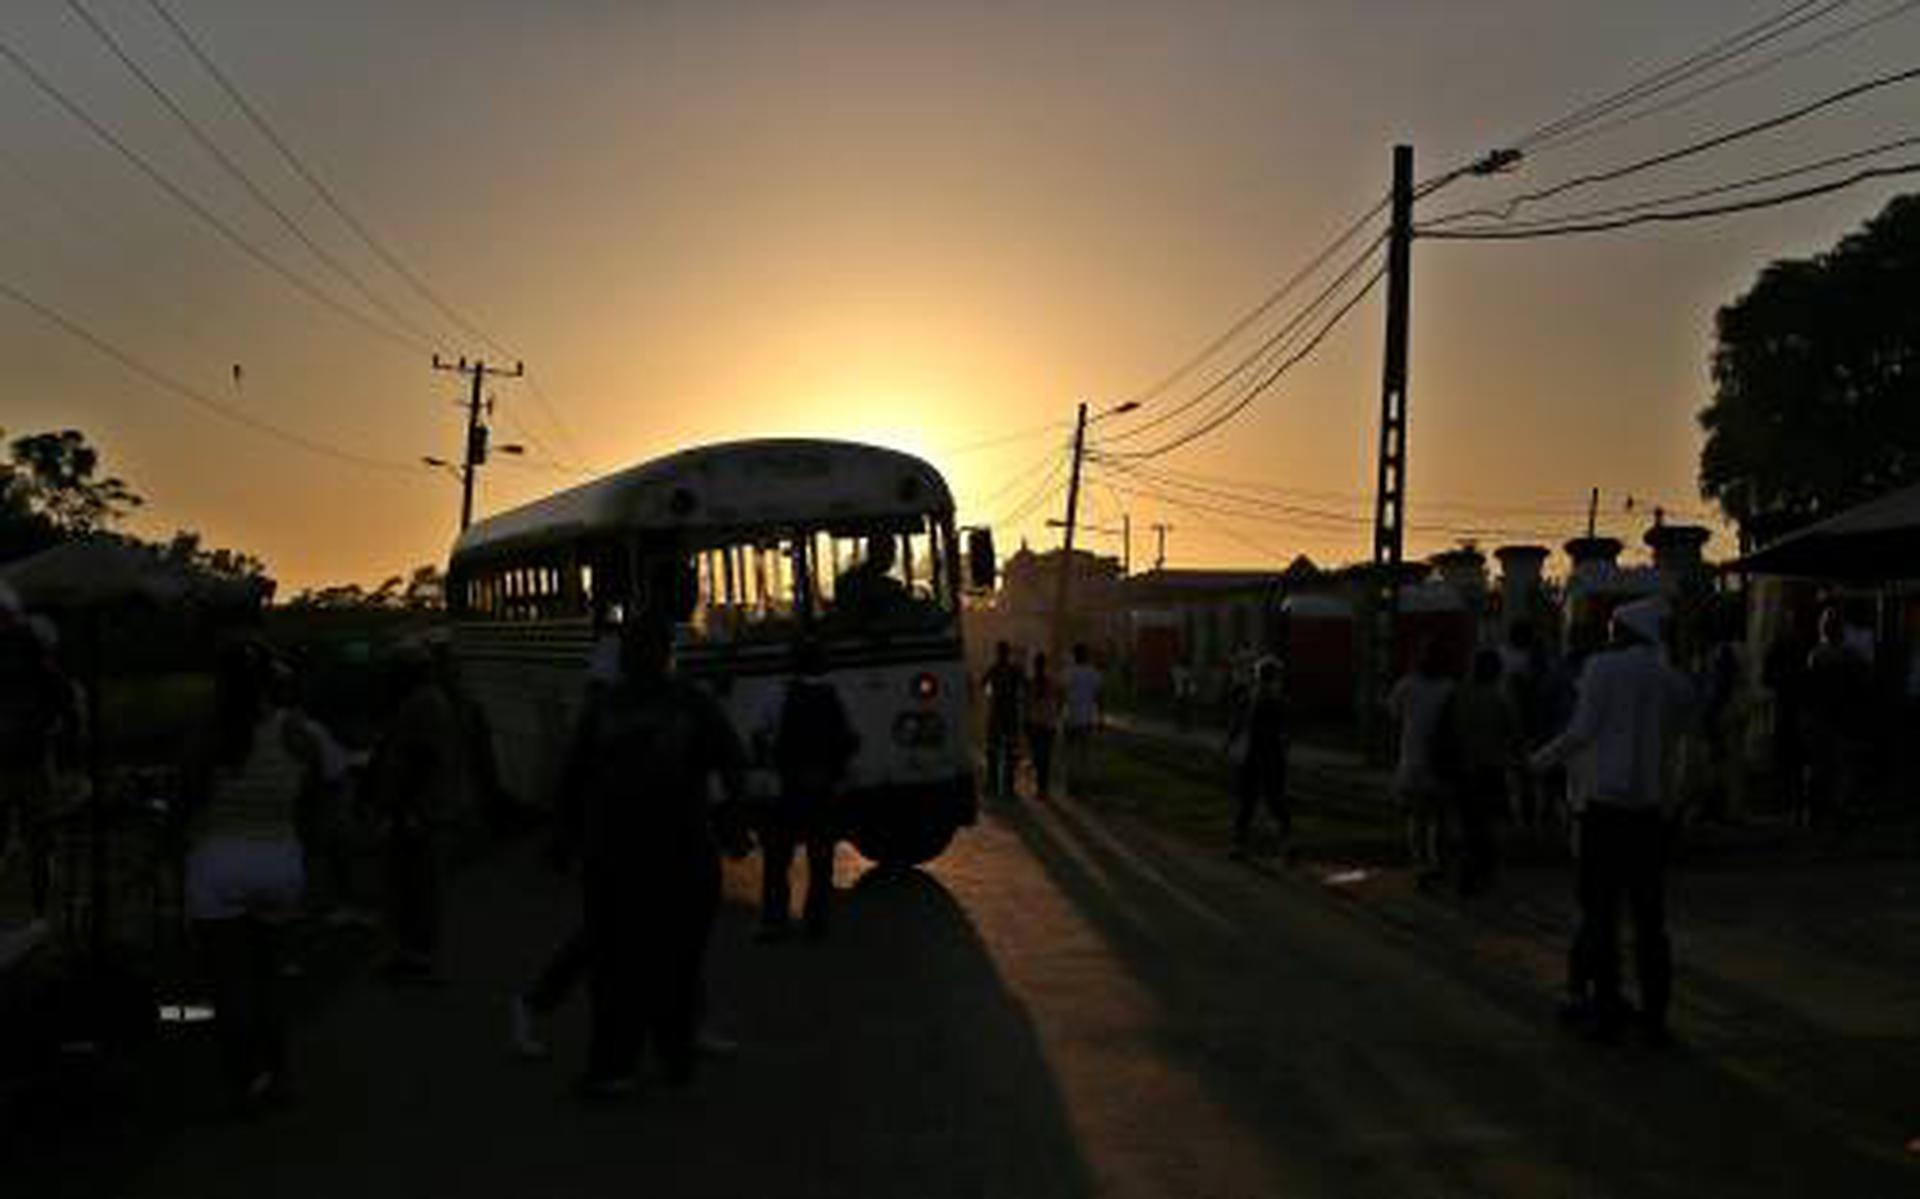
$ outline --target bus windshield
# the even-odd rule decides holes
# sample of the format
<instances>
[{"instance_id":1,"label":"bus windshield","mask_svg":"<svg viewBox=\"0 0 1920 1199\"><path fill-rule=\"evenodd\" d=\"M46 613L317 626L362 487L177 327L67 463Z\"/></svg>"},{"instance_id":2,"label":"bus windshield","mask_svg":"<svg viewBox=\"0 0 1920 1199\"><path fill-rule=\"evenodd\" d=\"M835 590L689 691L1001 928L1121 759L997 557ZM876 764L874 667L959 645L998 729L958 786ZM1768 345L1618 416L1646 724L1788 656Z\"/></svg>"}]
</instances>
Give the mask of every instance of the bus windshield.
<instances>
[{"instance_id":1,"label":"bus windshield","mask_svg":"<svg viewBox=\"0 0 1920 1199\"><path fill-rule=\"evenodd\" d=\"M948 630L955 620L957 592L950 525L940 516L927 514L868 521L840 521L747 534L702 548L694 555L700 595L691 626L697 639L710 643L789 639L805 626L834 637Z\"/></svg>"}]
</instances>

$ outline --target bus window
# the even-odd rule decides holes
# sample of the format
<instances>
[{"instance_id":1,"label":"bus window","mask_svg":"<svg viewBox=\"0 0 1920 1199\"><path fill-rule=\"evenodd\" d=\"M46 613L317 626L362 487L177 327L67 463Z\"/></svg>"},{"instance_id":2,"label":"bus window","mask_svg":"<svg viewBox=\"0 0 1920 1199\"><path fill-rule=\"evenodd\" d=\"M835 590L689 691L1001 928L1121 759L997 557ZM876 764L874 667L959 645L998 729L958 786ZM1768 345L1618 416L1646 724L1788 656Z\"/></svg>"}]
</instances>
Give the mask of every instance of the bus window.
<instances>
[{"instance_id":1,"label":"bus window","mask_svg":"<svg viewBox=\"0 0 1920 1199\"><path fill-rule=\"evenodd\" d=\"M827 553L815 555L817 584L825 615L837 625L856 628L867 624L912 628L941 626L954 618L955 591L948 561L950 534L943 522L932 516L915 519L910 526L878 529L859 536L821 535Z\"/></svg>"},{"instance_id":2,"label":"bus window","mask_svg":"<svg viewBox=\"0 0 1920 1199\"><path fill-rule=\"evenodd\" d=\"M709 548L695 554L695 572L699 595L691 624L696 638L705 641L749 641L793 636L805 600L796 585L799 577L794 567L794 557L800 550L793 540L785 536Z\"/></svg>"}]
</instances>

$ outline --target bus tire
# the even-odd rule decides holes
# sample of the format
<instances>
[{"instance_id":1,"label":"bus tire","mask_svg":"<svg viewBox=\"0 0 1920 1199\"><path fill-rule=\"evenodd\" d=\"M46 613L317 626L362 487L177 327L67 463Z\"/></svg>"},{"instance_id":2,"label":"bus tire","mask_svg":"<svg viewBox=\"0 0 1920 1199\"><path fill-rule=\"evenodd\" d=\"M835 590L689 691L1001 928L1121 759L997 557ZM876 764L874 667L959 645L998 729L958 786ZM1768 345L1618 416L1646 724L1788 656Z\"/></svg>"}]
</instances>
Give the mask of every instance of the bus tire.
<instances>
[{"instance_id":1,"label":"bus tire","mask_svg":"<svg viewBox=\"0 0 1920 1199\"><path fill-rule=\"evenodd\" d=\"M870 826L855 830L849 838L860 854L877 865L889 868L906 868L925 864L937 858L949 845L957 829L951 822L929 821L922 823L896 823L883 826Z\"/></svg>"}]
</instances>

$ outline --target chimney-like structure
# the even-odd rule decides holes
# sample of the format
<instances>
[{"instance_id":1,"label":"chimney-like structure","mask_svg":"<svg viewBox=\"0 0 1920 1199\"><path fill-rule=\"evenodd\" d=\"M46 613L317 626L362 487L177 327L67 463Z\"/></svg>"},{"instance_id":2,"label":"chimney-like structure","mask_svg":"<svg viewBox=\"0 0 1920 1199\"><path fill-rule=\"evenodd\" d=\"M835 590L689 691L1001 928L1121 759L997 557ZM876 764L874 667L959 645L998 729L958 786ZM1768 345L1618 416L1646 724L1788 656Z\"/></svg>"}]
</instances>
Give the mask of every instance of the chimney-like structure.
<instances>
[{"instance_id":1,"label":"chimney-like structure","mask_svg":"<svg viewBox=\"0 0 1920 1199\"><path fill-rule=\"evenodd\" d=\"M1430 561L1440 581L1454 587L1471 606L1477 606L1484 597L1488 586L1484 555L1476 548L1465 546L1434 555Z\"/></svg>"},{"instance_id":2,"label":"chimney-like structure","mask_svg":"<svg viewBox=\"0 0 1920 1199\"><path fill-rule=\"evenodd\" d=\"M1644 534L1644 540L1652 552L1654 566L1659 575L1661 593L1671 598L1687 579L1695 577L1704 570L1703 547L1710 537L1710 531L1704 526L1657 523Z\"/></svg>"},{"instance_id":3,"label":"chimney-like structure","mask_svg":"<svg viewBox=\"0 0 1920 1199\"><path fill-rule=\"evenodd\" d=\"M1530 619L1534 613L1540 596L1545 561L1551 553L1547 547L1536 545L1511 545L1498 548L1494 554L1500 565L1500 586L1503 633L1509 630L1515 622Z\"/></svg>"}]
</instances>

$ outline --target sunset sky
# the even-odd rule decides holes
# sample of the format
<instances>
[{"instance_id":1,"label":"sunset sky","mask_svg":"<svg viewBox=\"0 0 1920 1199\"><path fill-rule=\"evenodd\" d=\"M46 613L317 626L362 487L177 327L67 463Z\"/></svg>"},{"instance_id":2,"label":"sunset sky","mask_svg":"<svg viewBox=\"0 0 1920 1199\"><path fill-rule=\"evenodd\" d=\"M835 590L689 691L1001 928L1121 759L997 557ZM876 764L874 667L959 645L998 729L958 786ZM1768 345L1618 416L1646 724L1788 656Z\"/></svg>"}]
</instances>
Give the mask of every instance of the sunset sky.
<instances>
[{"instance_id":1,"label":"sunset sky","mask_svg":"<svg viewBox=\"0 0 1920 1199\"><path fill-rule=\"evenodd\" d=\"M921 452L949 475L969 524L1031 510L998 530L1004 546L1054 544L1044 470L1059 458L1075 402L1117 406L1184 361L1384 194L1394 142L1412 143L1421 178L1459 164L1786 7L1783 0L1222 0L523 2L164 0L316 174L454 308L524 360L535 386L501 381L495 437L530 449L483 472L477 509L493 513L580 477L703 441L784 433L862 438ZM494 356L386 270L252 130L144 0L87 0L87 7L303 228L431 339L384 339L320 306L216 236L6 63L0 69L0 281L223 405L366 462L313 454L194 407L12 302L0 298L0 428L81 428L150 502L133 527L156 536L180 527L261 555L285 587L378 579L445 556L457 520L458 484L418 459L459 454L459 379L429 370L429 352ZM1772 258L1821 250L1883 206L1899 180L1760 213L1583 238L1415 245L1408 553L1425 554L1462 538L1563 540L1596 485L1608 528L1638 538L1646 507L1701 513L1695 478L1713 315ZM1150 465L1212 489L1268 488L1270 515L1190 489L1179 508L1111 470L1092 471L1085 516L1103 529L1131 516L1136 566L1152 557L1151 523L1170 522L1169 566L1253 566L1366 557L1384 315L1375 292L1299 367L1220 430ZM1890 19L1672 111L1531 158L1501 180L1463 179L1420 204L1422 220L1681 145L1916 62L1920 8L1895 0L1833 6L1778 50L1884 12ZM63 2L0 7L3 43L258 247L346 303L368 306L232 182ZM1846 152L1904 134L1917 98L1913 86L1886 89L1786 129L1522 213L1572 212L1685 191ZM1118 434L1198 389L1188 380L1096 434Z\"/></svg>"}]
</instances>

